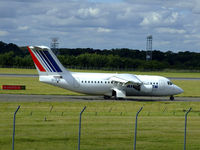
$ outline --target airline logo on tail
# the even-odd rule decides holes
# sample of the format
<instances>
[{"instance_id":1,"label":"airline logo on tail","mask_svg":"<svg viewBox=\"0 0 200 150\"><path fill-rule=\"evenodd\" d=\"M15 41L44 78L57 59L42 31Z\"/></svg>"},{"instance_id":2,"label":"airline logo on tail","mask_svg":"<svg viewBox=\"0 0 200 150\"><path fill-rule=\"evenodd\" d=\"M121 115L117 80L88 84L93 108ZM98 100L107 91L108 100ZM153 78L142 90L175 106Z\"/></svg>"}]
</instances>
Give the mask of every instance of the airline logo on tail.
<instances>
[{"instance_id":1,"label":"airline logo on tail","mask_svg":"<svg viewBox=\"0 0 200 150\"><path fill-rule=\"evenodd\" d=\"M48 48L36 47L28 47L28 49L30 53L35 64L39 70L39 71L44 72L62 72L62 71L50 53Z\"/></svg>"}]
</instances>

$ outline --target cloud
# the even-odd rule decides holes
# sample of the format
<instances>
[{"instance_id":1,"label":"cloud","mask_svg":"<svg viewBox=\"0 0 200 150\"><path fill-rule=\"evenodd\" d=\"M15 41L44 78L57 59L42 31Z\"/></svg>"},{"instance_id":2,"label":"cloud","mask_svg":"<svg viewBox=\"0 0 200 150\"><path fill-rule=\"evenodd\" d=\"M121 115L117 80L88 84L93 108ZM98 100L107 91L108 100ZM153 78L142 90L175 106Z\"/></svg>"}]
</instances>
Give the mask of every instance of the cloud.
<instances>
[{"instance_id":1,"label":"cloud","mask_svg":"<svg viewBox=\"0 0 200 150\"><path fill-rule=\"evenodd\" d=\"M7 36L9 34L7 33L9 32L5 31L0 30L0 36Z\"/></svg>"},{"instance_id":2,"label":"cloud","mask_svg":"<svg viewBox=\"0 0 200 150\"><path fill-rule=\"evenodd\" d=\"M100 10L98 8L94 8L88 7L90 8L81 8L78 10L78 14L81 18L94 17L98 17L100 13Z\"/></svg>"},{"instance_id":3,"label":"cloud","mask_svg":"<svg viewBox=\"0 0 200 150\"><path fill-rule=\"evenodd\" d=\"M19 25L18 30L28 30L30 28L27 26L20 26Z\"/></svg>"},{"instance_id":4,"label":"cloud","mask_svg":"<svg viewBox=\"0 0 200 150\"><path fill-rule=\"evenodd\" d=\"M158 28L156 29L158 33L163 33L167 34L165 33L176 34L182 34L186 33L186 31L182 29L178 29L168 28Z\"/></svg>"},{"instance_id":5,"label":"cloud","mask_svg":"<svg viewBox=\"0 0 200 150\"><path fill-rule=\"evenodd\" d=\"M162 10L158 12L153 12L149 14L145 14L145 15L142 22L141 21L140 25L145 26L152 26L150 25L163 26L170 25L176 23L179 17L179 16L178 12L169 12L165 10Z\"/></svg>"},{"instance_id":6,"label":"cloud","mask_svg":"<svg viewBox=\"0 0 200 150\"><path fill-rule=\"evenodd\" d=\"M1 40L8 42L15 42L19 45L33 44L40 45L46 45L48 46L51 41L51 37L58 37L59 39L60 47L90 47L103 49L106 48L116 48L125 47L130 48L145 49L146 40L146 35L153 34L153 49L169 50L169 48L173 50L183 49L184 50L196 50L200 48L195 44L197 35L200 35L200 15L199 0L193 0L189 1L185 0L170 0L166 1L154 0L151 1L147 0L108 0L110 1L102 0L49 0L2 0L0 3L0 32ZM189 42L181 42L183 41L191 41ZM167 44L170 43L171 47Z\"/></svg>"},{"instance_id":7,"label":"cloud","mask_svg":"<svg viewBox=\"0 0 200 150\"><path fill-rule=\"evenodd\" d=\"M145 16L147 17L144 17L143 21L139 24L143 26L154 24L157 24L161 22L162 18L162 17L159 13L155 12L150 13L152 14Z\"/></svg>"},{"instance_id":8,"label":"cloud","mask_svg":"<svg viewBox=\"0 0 200 150\"><path fill-rule=\"evenodd\" d=\"M100 27L97 29L97 32L102 33L108 33L112 31L111 29L108 29Z\"/></svg>"}]
</instances>

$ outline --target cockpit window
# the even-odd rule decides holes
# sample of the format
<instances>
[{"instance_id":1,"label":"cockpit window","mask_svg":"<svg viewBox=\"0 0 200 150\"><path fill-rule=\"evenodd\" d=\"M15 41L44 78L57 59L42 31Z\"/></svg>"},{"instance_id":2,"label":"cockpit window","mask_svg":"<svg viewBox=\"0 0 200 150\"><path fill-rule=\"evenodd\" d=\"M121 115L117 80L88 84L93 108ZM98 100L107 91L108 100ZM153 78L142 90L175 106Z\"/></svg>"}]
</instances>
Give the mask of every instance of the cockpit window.
<instances>
[{"instance_id":1,"label":"cockpit window","mask_svg":"<svg viewBox=\"0 0 200 150\"><path fill-rule=\"evenodd\" d=\"M169 85L172 85L173 83L169 81L167 81L168 86Z\"/></svg>"}]
</instances>

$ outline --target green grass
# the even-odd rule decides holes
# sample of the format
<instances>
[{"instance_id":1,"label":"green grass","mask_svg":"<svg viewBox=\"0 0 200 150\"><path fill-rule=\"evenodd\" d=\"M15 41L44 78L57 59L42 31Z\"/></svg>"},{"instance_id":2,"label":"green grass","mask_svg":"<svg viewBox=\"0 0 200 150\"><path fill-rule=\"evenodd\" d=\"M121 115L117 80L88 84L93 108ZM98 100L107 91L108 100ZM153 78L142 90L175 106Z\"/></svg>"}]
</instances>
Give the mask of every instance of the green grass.
<instances>
[{"instance_id":1,"label":"green grass","mask_svg":"<svg viewBox=\"0 0 200 150\"><path fill-rule=\"evenodd\" d=\"M178 96L189 97L200 97L200 80L172 80L174 84L175 84L182 88L184 91L183 93L178 95Z\"/></svg>"},{"instance_id":2,"label":"green grass","mask_svg":"<svg viewBox=\"0 0 200 150\"><path fill-rule=\"evenodd\" d=\"M10 68L0 68L0 74L37 74L37 70L35 69L24 69Z\"/></svg>"},{"instance_id":3,"label":"green grass","mask_svg":"<svg viewBox=\"0 0 200 150\"><path fill-rule=\"evenodd\" d=\"M95 70L83 70L69 69L70 71L75 72L90 72L107 73L128 73L140 75L158 75L168 77L176 77L193 78L200 78L200 72L172 72L168 71L164 72L160 71L162 72L146 72L130 71L111 71ZM37 74L37 70L35 69L22 69L6 68L0 68L0 74Z\"/></svg>"},{"instance_id":4,"label":"green grass","mask_svg":"<svg viewBox=\"0 0 200 150\"><path fill-rule=\"evenodd\" d=\"M27 149L32 150L70 150L77 149L78 133L78 128L79 114L83 107L88 106L82 116L82 129L81 150L116 150L133 149L135 115L141 106L145 106L144 107L139 116L138 123L138 127L137 150L175 150L183 148L184 126L184 111L190 107L192 107L192 111L188 116L187 149L193 150L200 149L200 111L199 113L200 103L196 102L139 102L117 101L78 101L74 102L0 102L0 150L4 150L11 149L12 141L12 124L13 114L19 104L21 107L17 115L16 125L15 148L17 150ZM52 113L49 111L53 105ZM44 121L45 116L47 121Z\"/></svg>"},{"instance_id":5,"label":"green grass","mask_svg":"<svg viewBox=\"0 0 200 150\"><path fill-rule=\"evenodd\" d=\"M40 94L44 95L48 94L53 95L82 95L78 93L77 93L67 90L57 87L39 82L38 78L30 77L0 77L0 86L3 85L24 85L26 86L26 90L0 90L0 94Z\"/></svg>"}]
</instances>

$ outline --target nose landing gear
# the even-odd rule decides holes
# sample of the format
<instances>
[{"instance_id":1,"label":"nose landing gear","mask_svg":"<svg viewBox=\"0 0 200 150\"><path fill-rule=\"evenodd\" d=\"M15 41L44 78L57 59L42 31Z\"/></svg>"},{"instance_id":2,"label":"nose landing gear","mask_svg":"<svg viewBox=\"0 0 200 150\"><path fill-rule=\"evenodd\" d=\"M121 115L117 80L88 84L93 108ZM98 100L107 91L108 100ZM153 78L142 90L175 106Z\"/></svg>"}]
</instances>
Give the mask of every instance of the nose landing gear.
<instances>
[{"instance_id":1,"label":"nose landing gear","mask_svg":"<svg viewBox=\"0 0 200 150\"><path fill-rule=\"evenodd\" d=\"M174 100L174 96L172 96L174 95L170 96L170 100L173 101Z\"/></svg>"}]
</instances>

